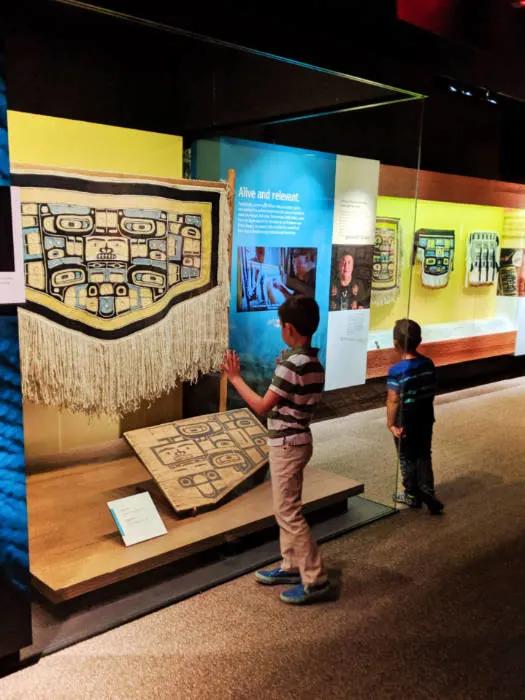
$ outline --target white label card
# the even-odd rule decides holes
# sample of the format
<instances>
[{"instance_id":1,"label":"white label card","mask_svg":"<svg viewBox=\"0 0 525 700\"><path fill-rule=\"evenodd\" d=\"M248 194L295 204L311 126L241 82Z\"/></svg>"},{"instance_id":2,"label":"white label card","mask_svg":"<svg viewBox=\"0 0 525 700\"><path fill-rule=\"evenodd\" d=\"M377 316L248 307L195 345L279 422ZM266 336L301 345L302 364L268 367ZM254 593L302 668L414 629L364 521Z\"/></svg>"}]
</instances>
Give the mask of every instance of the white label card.
<instances>
[{"instance_id":1,"label":"white label card","mask_svg":"<svg viewBox=\"0 0 525 700\"><path fill-rule=\"evenodd\" d=\"M139 494L108 502L108 506L126 546L128 546L167 534L167 530L149 493L145 492Z\"/></svg>"},{"instance_id":2,"label":"white label card","mask_svg":"<svg viewBox=\"0 0 525 700\"><path fill-rule=\"evenodd\" d=\"M21 214L20 192L20 188L14 187L10 188L12 216L12 230L14 250L14 270L9 272L0 272L0 304L16 304L25 302L25 282L23 238ZM2 231L2 235L10 235L9 232Z\"/></svg>"}]
</instances>

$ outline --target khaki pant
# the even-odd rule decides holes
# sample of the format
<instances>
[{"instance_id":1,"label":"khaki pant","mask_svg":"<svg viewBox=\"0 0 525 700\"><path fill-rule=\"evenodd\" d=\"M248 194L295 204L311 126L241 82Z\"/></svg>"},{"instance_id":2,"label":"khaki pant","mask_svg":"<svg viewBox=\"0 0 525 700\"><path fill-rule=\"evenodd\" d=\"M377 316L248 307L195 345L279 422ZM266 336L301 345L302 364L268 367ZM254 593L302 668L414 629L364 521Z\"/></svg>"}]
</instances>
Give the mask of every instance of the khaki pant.
<instances>
[{"instance_id":1,"label":"khaki pant","mask_svg":"<svg viewBox=\"0 0 525 700\"><path fill-rule=\"evenodd\" d=\"M281 568L285 570L299 570L302 583L306 585L319 584L327 580L326 570L316 544L311 535L309 527L302 513L302 500L303 472L312 455L312 443L304 445L282 445L269 447L270 467L275 516L280 529L280 546L282 559Z\"/></svg>"}]
</instances>

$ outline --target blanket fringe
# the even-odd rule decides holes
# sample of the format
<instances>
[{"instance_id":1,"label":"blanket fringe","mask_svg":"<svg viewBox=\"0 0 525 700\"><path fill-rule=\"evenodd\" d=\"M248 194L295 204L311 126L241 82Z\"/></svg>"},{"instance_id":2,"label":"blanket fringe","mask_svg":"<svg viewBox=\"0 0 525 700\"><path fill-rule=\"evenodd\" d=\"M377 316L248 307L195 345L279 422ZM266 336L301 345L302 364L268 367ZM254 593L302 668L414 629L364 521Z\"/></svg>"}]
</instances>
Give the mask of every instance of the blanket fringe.
<instances>
[{"instance_id":1,"label":"blanket fringe","mask_svg":"<svg viewBox=\"0 0 525 700\"><path fill-rule=\"evenodd\" d=\"M399 285L395 288L387 291L383 290L376 290L372 289L371 302L371 306L382 306L394 303L397 299L399 295L400 291Z\"/></svg>"}]
</instances>

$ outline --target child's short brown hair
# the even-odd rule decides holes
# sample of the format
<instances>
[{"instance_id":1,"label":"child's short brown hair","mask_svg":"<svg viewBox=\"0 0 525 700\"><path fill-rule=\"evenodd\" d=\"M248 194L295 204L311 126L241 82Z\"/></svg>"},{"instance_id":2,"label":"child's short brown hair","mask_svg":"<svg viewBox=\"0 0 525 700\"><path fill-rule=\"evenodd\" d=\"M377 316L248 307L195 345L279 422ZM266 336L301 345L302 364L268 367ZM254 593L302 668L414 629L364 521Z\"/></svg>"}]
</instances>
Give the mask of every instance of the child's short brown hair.
<instances>
[{"instance_id":1,"label":"child's short brown hair","mask_svg":"<svg viewBox=\"0 0 525 700\"><path fill-rule=\"evenodd\" d=\"M298 333L309 338L311 338L317 329L319 324L320 316L319 308L315 299L301 295L295 295L290 297L279 307L278 312L280 320L282 324L289 323L294 326Z\"/></svg>"},{"instance_id":2,"label":"child's short brown hair","mask_svg":"<svg viewBox=\"0 0 525 700\"><path fill-rule=\"evenodd\" d=\"M422 340L422 334L420 325L411 319L399 319L395 324L393 333L394 341L397 342L398 346L407 352L413 353L416 351Z\"/></svg>"}]
</instances>

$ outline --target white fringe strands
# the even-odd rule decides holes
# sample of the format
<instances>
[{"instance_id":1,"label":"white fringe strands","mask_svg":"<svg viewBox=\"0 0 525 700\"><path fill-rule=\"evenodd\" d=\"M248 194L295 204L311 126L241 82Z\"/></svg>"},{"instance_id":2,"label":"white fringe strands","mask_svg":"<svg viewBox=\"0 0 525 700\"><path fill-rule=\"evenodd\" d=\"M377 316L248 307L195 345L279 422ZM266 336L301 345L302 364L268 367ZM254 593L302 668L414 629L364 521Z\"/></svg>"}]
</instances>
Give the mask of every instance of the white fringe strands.
<instances>
[{"instance_id":1,"label":"white fringe strands","mask_svg":"<svg viewBox=\"0 0 525 700\"><path fill-rule=\"evenodd\" d=\"M183 381L195 381L201 373L219 370L228 342L229 266L228 239L231 224L226 190L221 190L218 268L218 285L210 290L173 306L164 319L149 327L118 340L100 340L66 327L28 310L19 309L19 326L22 390L25 399L35 403L92 415L107 414L120 416L138 409L143 402L150 403Z\"/></svg>"},{"instance_id":2,"label":"white fringe strands","mask_svg":"<svg viewBox=\"0 0 525 700\"><path fill-rule=\"evenodd\" d=\"M372 289L371 298L371 306L382 306L394 303L397 299L400 293L399 281L397 285L394 289L388 290L376 290Z\"/></svg>"}]
</instances>

